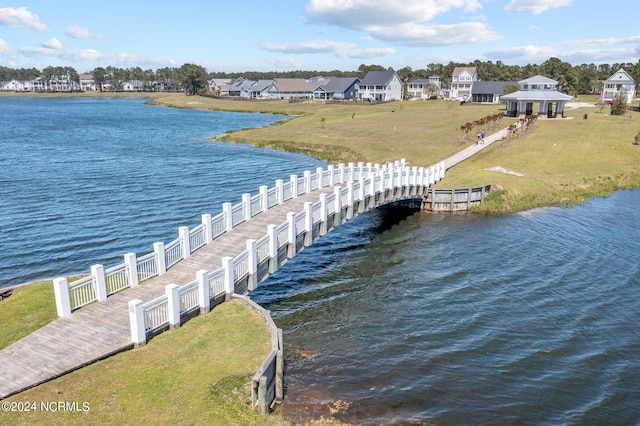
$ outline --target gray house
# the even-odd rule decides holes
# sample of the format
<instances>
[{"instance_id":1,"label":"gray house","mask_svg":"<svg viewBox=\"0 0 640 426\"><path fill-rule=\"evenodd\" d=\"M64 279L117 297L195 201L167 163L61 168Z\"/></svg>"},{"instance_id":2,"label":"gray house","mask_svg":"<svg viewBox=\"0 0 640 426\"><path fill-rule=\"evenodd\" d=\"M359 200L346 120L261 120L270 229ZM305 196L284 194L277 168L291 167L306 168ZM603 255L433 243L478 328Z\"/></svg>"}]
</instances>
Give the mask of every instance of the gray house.
<instances>
[{"instance_id":1,"label":"gray house","mask_svg":"<svg viewBox=\"0 0 640 426\"><path fill-rule=\"evenodd\" d=\"M472 97L471 101L475 103L496 104L500 102L500 96L503 96L504 86L510 85L518 87L518 82L514 81L475 81L471 89L471 93Z\"/></svg>"},{"instance_id":2,"label":"gray house","mask_svg":"<svg viewBox=\"0 0 640 426\"><path fill-rule=\"evenodd\" d=\"M386 71L369 71L361 81L358 86L358 98L361 100L366 100L380 102L402 100L403 84L395 71L390 69Z\"/></svg>"},{"instance_id":3,"label":"gray house","mask_svg":"<svg viewBox=\"0 0 640 426\"><path fill-rule=\"evenodd\" d=\"M361 79L354 77L326 77L314 91L314 99L348 100L357 98L358 88Z\"/></svg>"}]
</instances>

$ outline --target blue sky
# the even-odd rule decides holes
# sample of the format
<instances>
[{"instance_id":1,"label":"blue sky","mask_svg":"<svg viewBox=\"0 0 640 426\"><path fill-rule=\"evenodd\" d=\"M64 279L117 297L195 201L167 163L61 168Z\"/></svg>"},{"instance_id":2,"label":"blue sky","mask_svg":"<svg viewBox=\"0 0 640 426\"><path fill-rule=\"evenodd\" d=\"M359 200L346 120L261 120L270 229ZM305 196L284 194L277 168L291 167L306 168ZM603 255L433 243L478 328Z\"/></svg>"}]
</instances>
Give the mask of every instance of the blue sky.
<instances>
[{"instance_id":1,"label":"blue sky","mask_svg":"<svg viewBox=\"0 0 640 426\"><path fill-rule=\"evenodd\" d=\"M48 66L71 66L81 73L102 66L151 68L178 67L186 63L198 64L213 72L312 70L357 70L360 64L374 64L397 69L408 66L415 70L437 63L499 60L508 65L540 64L553 56L572 64L636 62L640 59L640 28L637 22L640 11L638 0L618 0L608 14L606 2L591 0L401 0L249 0L227 1L183 0L179 2L164 2L111 0L97 3L69 0L23 0L12 5L0 6L0 65L12 68L44 68Z\"/></svg>"}]
</instances>

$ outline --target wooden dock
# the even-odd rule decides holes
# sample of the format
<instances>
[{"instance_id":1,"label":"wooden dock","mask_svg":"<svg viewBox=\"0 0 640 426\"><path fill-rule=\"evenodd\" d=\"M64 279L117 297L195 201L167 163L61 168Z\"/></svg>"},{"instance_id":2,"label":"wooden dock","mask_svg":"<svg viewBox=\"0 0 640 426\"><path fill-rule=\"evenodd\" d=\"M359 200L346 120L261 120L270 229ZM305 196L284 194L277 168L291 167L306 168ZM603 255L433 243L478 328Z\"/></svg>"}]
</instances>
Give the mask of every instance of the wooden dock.
<instances>
[{"instance_id":1,"label":"wooden dock","mask_svg":"<svg viewBox=\"0 0 640 426\"><path fill-rule=\"evenodd\" d=\"M133 299L148 301L164 294L166 285L173 284L181 285L194 280L197 270L213 270L221 267L223 256L236 256L244 250L248 239L258 239L266 234L268 224L277 225L286 220L287 213L302 211L305 202L316 202L322 193L331 194L335 188L330 186L306 194L274 207L235 227L195 252L162 275L146 280L136 287L124 290L111 296L104 301L93 303L75 311L71 316L60 318L0 351L0 399L7 397L132 347L128 306L128 302Z\"/></svg>"}]
</instances>

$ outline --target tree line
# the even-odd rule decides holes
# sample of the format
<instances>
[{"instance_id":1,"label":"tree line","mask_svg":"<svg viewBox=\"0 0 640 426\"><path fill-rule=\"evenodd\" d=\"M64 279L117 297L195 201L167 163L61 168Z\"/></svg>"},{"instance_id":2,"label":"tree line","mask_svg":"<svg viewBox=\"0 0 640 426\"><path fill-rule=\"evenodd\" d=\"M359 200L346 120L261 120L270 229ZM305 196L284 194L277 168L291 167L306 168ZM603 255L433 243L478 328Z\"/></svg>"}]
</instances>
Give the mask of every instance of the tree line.
<instances>
[{"instance_id":1,"label":"tree line","mask_svg":"<svg viewBox=\"0 0 640 426\"><path fill-rule=\"evenodd\" d=\"M507 65L500 61L495 62L478 60L468 63L450 62L446 64L429 63L425 68L415 70L407 66L396 71L403 82L427 78L434 75L440 76L444 85L449 85L454 68L466 66L476 67L480 79L486 81L519 81L537 75L543 75L558 81L559 89L571 95L596 93L601 89L602 81L607 79L620 68L624 68L640 88L640 59L636 63L590 64L573 65L553 57L541 64ZM241 77L250 80L261 80L279 78L302 78L306 79L317 76L352 77L362 78L370 71L382 71L388 69L380 65L370 65L362 64L356 71L327 70L323 71L311 70L305 71L301 70L280 72L276 71L265 72L251 71L237 73L217 72L208 73L205 68L192 64L185 64L178 68L167 67L154 70L148 69L144 70L140 67L120 68L109 66L105 68L99 67L90 72L97 87L101 87L101 83L110 81L112 90L118 90L122 82L134 80L142 82L143 90L154 91L161 81L172 81L189 94L196 94L207 90L209 79L230 79ZM0 66L0 81L17 80L32 80L37 78L52 79L68 79L79 83L79 75L73 67L46 67L41 71L35 68L14 69Z\"/></svg>"}]
</instances>

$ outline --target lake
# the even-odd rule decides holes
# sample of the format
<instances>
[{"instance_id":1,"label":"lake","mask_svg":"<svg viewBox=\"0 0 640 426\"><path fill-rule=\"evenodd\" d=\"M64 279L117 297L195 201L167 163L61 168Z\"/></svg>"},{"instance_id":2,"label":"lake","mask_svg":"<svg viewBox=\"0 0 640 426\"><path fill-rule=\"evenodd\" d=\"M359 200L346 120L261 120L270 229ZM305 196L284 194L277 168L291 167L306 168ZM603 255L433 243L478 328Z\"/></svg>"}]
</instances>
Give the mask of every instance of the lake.
<instances>
[{"instance_id":1,"label":"lake","mask_svg":"<svg viewBox=\"0 0 640 426\"><path fill-rule=\"evenodd\" d=\"M325 417L358 424L541 424L591 424L634 425L640 423L640 251L639 190L620 192L570 208L543 208L509 216L490 217L471 214L435 214L388 208L366 213L329 233L278 270L250 296L268 309L284 333L286 360L284 417L298 423ZM202 213L220 213L222 202L240 202L242 192L257 193L259 187L327 164L306 156L230 143L213 142L209 139L228 130L269 125L287 116L199 111L147 106L140 99L40 98L0 98L0 196L0 286L89 271L91 264L116 265L126 252L149 253L154 242L176 239L178 226L198 226Z\"/></svg>"}]
</instances>

